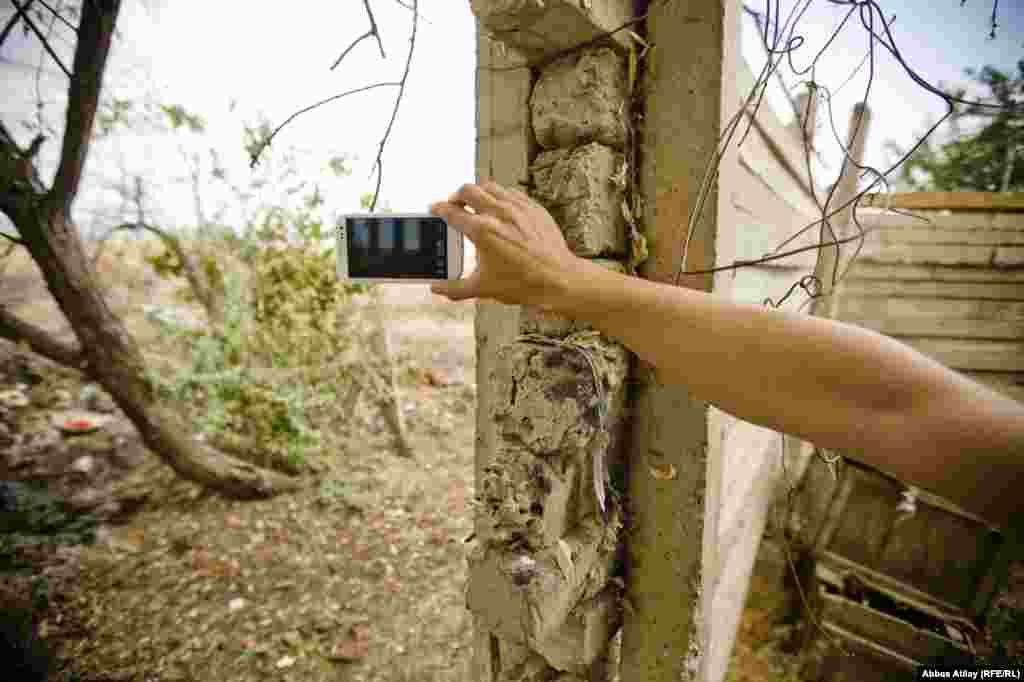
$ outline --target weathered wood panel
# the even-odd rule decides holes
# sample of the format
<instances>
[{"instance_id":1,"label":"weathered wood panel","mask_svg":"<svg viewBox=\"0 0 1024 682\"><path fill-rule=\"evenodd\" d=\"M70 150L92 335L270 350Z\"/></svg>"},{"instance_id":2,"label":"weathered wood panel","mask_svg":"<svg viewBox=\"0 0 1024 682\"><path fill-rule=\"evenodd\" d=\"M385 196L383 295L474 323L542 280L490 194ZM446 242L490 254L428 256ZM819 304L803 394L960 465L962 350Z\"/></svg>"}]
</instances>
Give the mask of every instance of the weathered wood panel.
<instances>
[{"instance_id":1,"label":"weathered wood panel","mask_svg":"<svg viewBox=\"0 0 1024 682\"><path fill-rule=\"evenodd\" d=\"M931 298L985 300L1024 301L1024 282L998 282L988 283L966 282L949 282L918 280L905 281L881 280L861 280L848 277L841 282L840 297L886 297Z\"/></svg>"},{"instance_id":2,"label":"weathered wood panel","mask_svg":"<svg viewBox=\"0 0 1024 682\"><path fill-rule=\"evenodd\" d=\"M800 189L804 199L813 206L813 202L807 170L807 164L800 131L790 126L783 125L766 99L762 99L761 105L754 118L754 125L740 150L742 156L755 135L766 145L776 164L787 173L788 177L780 177L778 183L771 185L781 190ZM755 75L745 60L740 60L737 73L738 91L740 103L748 96L755 82ZM753 109L753 103L747 110L747 115L738 130L738 135L744 134Z\"/></svg>"},{"instance_id":3,"label":"weathered wood panel","mask_svg":"<svg viewBox=\"0 0 1024 682\"><path fill-rule=\"evenodd\" d=\"M931 657L953 654L961 651L953 641L915 626L907 622L837 595L823 594L822 618L827 624L837 626L841 631L853 633L872 643L907 659L921 663Z\"/></svg>"},{"instance_id":4,"label":"weathered wood panel","mask_svg":"<svg viewBox=\"0 0 1024 682\"><path fill-rule=\"evenodd\" d=\"M740 160L744 164L794 210L806 214L814 214L817 210L816 205L801 185L797 184L790 170L774 152L768 140L760 134L760 130L754 127L739 151Z\"/></svg>"},{"instance_id":5,"label":"weathered wood panel","mask_svg":"<svg viewBox=\"0 0 1024 682\"><path fill-rule=\"evenodd\" d=\"M814 217L797 211L767 185L748 165L742 163L734 186L731 190L731 210L726 213L724 224L735 227L736 235L737 259L758 259L772 251L785 241L815 221ZM792 250L817 243L819 227L815 226L807 230L792 242L786 245L783 250ZM790 266L813 267L816 252L809 251L774 262Z\"/></svg>"},{"instance_id":6,"label":"weathered wood panel","mask_svg":"<svg viewBox=\"0 0 1024 682\"><path fill-rule=\"evenodd\" d=\"M864 196L860 203L864 207L911 209L998 211L1024 211L1024 193L956 192L910 192L894 194L869 194Z\"/></svg>"},{"instance_id":7,"label":"weathered wood panel","mask_svg":"<svg viewBox=\"0 0 1024 682\"><path fill-rule=\"evenodd\" d=\"M841 301L840 309L843 313L843 321L861 323L870 320L880 321L902 320L912 318L921 318L934 321L961 321L965 320L1019 322L1024 320L1024 302L1017 301L957 299L918 298L904 297L887 299L872 297L870 298L849 298Z\"/></svg>"},{"instance_id":8,"label":"weathered wood panel","mask_svg":"<svg viewBox=\"0 0 1024 682\"><path fill-rule=\"evenodd\" d=\"M882 229L901 229L966 230L1020 230L1024 225L1024 213L1010 213L991 211L910 211L898 213L873 210L858 210L857 215L859 221L866 227L878 227Z\"/></svg>"},{"instance_id":9,"label":"weathered wood panel","mask_svg":"<svg viewBox=\"0 0 1024 682\"><path fill-rule=\"evenodd\" d=\"M846 280L921 280L951 282L1024 282L1024 268L995 269L932 265L903 265L872 263L864 261L857 261Z\"/></svg>"},{"instance_id":10,"label":"weathered wood panel","mask_svg":"<svg viewBox=\"0 0 1024 682\"><path fill-rule=\"evenodd\" d=\"M871 225L862 220L862 225L868 233L865 241L870 242L874 240L883 243L893 243L935 245L943 244L958 245L1024 245L1024 227L1012 229L998 229L985 227L952 229L948 228L890 226L883 222L876 225Z\"/></svg>"},{"instance_id":11,"label":"weathered wood panel","mask_svg":"<svg viewBox=\"0 0 1024 682\"><path fill-rule=\"evenodd\" d=\"M943 317L927 317L923 316L908 318L887 317L880 319L873 316L861 319L847 314L842 320L888 335L898 337L920 337L924 338L937 337L943 338L1005 340L1024 338L1024 320L1008 321L1000 321L969 319L951 319Z\"/></svg>"},{"instance_id":12,"label":"weathered wood panel","mask_svg":"<svg viewBox=\"0 0 1024 682\"><path fill-rule=\"evenodd\" d=\"M926 355L951 368L959 370L975 370L1024 372L1024 339L1017 342L991 341L977 341L957 339L926 339L910 337L898 339Z\"/></svg>"},{"instance_id":13,"label":"weathered wood panel","mask_svg":"<svg viewBox=\"0 0 1024 682\"><path fill-rule=\"evenodd\" d=\"M964 371L963 375L1019 402L1024 402L1024 374L1016 373Z\"/></svg>"},{"instance_id":14,"label":"weathered wood panel","mask_svg":"<svg viewBox=\"0 0 1024 682\"><path fill-rule=\"evenodd\" d=\"M975 245L946 243L930 244L890 242L880 241L866 238L857 260L870 261L876 263L954 265L976 267L1008 267L1024 263L1024 246Z\"/></svg>"}]
</instances>

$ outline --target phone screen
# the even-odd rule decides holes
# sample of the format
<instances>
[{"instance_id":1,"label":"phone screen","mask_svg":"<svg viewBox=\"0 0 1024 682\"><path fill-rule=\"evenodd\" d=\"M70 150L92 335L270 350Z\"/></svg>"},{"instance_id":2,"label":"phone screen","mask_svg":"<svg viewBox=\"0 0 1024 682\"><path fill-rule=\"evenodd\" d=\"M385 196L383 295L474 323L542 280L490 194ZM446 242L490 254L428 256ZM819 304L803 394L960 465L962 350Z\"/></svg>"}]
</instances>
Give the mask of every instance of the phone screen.
<instances>
[{"instance_id":1,"label":"phone screen","mask_svg":"<svg viewBox=\"0 0 1024 682\"><path fill-rule=\"evenodd\" d=\"M447 256L448 227L442 218L435 217L346 217L346 223L349 278L377 278L448 279Z\"/></svg>"}]
</instances>

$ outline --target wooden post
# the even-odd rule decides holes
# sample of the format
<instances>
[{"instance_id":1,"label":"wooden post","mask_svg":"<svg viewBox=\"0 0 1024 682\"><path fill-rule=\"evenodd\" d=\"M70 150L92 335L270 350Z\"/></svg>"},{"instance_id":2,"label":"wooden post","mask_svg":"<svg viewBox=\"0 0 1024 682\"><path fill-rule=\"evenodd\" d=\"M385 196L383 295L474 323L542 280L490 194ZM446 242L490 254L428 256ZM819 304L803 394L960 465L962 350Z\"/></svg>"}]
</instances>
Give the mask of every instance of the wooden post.
<instances>
[{"instance_id":1,"label":"wooden post","mask_svg":"<svg viewBox=\"0 0 1024 682\"><path fill-rule=\"evenodd\" d=\"M824 207L830 213L856 196L860 172L856 164L863 165L865 144L870 126L871 112L865 103L857 103L851 115L846 145L849 159L844 159L841 175L837 180L832 200ZM841 262L840 251L851 253L857 248L853 242L844 245L822 247L819 251L814 273L822 283L822 297L812 304L812 314L832 318L837 305L833 289L833 277L840 277L847 263ZM821 226L820 239L822 243L836 239L842 239L852 234L852 205L830 219L831 231L826 223Z\"/></svg>"}]
</instances>

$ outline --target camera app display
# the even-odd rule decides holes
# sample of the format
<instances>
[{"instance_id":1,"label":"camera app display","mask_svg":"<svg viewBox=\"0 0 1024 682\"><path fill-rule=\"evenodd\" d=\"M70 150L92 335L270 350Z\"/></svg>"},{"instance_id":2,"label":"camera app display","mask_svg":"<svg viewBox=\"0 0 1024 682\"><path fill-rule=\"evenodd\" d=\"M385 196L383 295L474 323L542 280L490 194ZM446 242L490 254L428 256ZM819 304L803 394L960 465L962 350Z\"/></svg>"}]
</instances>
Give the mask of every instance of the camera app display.
<instances>
[{"instance_id":1,"label":"camera app display","mask_svg":"<svg viewBox=\"0 0 1024 682\"><path fill-rule=\"evenodd\" d=\"M447 227L442 219L434 217L382 217L354 217L346 219L348 235L347 243L349 276L353 278L427 279L447 279Z\"/></svg>"}]
</instances>

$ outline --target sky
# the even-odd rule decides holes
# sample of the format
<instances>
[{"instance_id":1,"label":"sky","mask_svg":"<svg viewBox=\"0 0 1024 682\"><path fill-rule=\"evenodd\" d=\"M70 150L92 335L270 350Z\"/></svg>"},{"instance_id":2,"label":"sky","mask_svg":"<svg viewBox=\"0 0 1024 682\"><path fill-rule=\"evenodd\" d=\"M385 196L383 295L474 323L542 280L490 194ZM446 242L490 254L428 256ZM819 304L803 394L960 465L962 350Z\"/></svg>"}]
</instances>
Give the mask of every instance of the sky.
<instances>
[{"instance_id":1,"label":"sky","mask_svg":"<svg viewBox=\"0 0 1024 682\"><path fill-rule=\"evenodd\" d=\"M121 34L113 49L104 92L128 99L149 95L203 115L209 126L203 136L159 134L128 136L95 145L75 213L82 226L115 222L120 203L105 185L139 172L148 183L147 210L165 225L194 223L193 201L180 151L215 149L237 183L251 178L241 140L241 125L265 117L274 126L297 110L325 97L376 82L400 80L409 44L412 13L395 0L374 0L373 6L387 58L383 60L375 41L363 40L334 72L328 69L344 48L369 27L361 1L329 3L307 0L264 5L236 0L204 1L126 0L119 22ZM414 59L401 107L385 150L381 202L397 212L421 212L475 177L475 19L466 0L421 0ZM930 84L968 84L962 69L990 64L1014 73L1016 61L1024 57L1024 1L1001 0L996 40L989 39L992 0L879 0L886 17L897 14L891 30L906 62ZM304 169L323 181L330 210L358 211L360 194L373 191L372 164L389 119L398 88L387 87L351 96L296 118L276 139L274 149L304 149ZM889 161L882 144L890 139L907 148L946 110L942 100L922 90L891 57L879 53L869 101L873 115L866 159L872 165ZM18 30L0 50L0 115L9 127L34 116L39 42ZM856 14L815 70L817 81L835 90L865 57L868 42ZM807 41L793 53L795 67L804 69L848 8L815 0L796 31ZM67 79L46 59L38 82L49 121L60 123ZM868 71L866 67L832 98L833 115L839 135L844 136L850 109L863 95ZM744 17L743 53L756 73L765 57L752 20ZM340 152L351 156L351 176L333 182L323 170L324 159ZM826 122L818 135L828 168L821 177L831 180L838 172L836 149ZM74 35L58 24L53 28L55 49L69 64ZM768 100L784 123L793 119L781 89L774 85ZM48 180L60 145L53 141L44 145L39 161ZM212 182L203 182L206 207L228 203ZM10 0L0 0L0 23L14 12ZM796 87L802 77L785 73L787 86ZM762 0L747 0L752 9L764 12ZM18 128L18 138L26 144L32 135ZM795 3L781 2L783 17Z\"/></svg>"}]
</instances>

